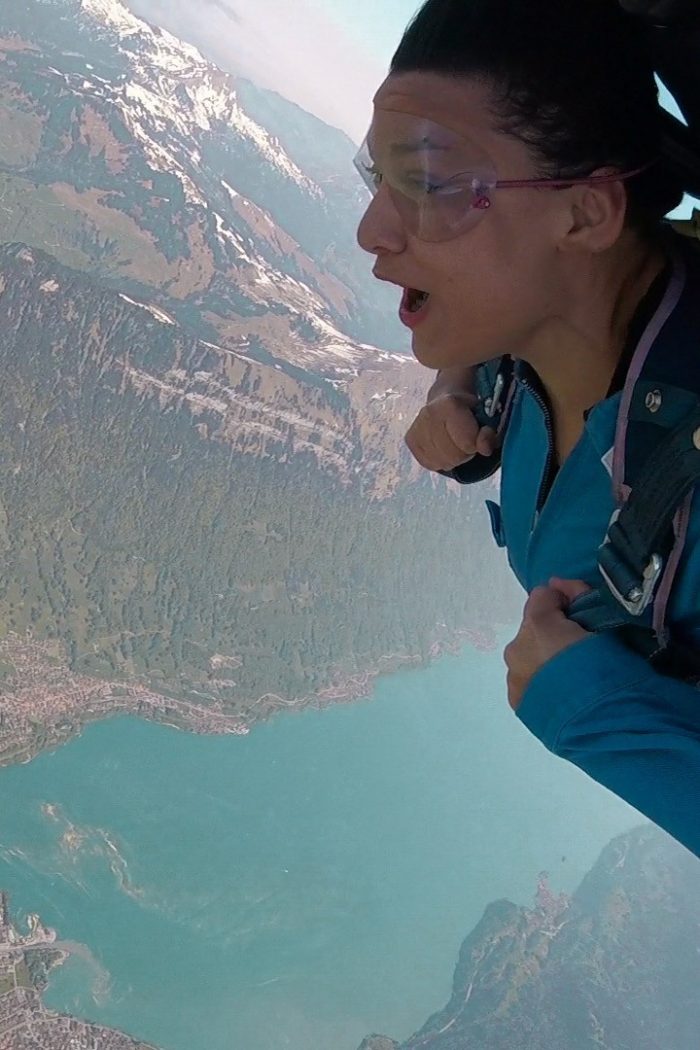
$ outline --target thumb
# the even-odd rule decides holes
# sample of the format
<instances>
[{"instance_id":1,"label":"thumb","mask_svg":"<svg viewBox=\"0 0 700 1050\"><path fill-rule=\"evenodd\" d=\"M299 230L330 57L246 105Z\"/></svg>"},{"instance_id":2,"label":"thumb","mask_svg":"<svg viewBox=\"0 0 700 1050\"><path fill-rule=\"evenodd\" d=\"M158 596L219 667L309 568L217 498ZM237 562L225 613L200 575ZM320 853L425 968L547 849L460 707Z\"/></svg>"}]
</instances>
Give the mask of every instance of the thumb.
<instances>
[{"instance_id":1,"label":"thumb","mask_svg":"<svg viewBox=\"0 0 700 1050\"><path fill-rule=\"evenodd\" d=\"M549 578L549 586L559 592L566 598L568 603L572 602L578 597L591 591L591 587L583 581L579 579L573 580L556 577Z\"/></svg>"},{"instance_id":2,"label":"thumb","mask_svg":"<svg viewBox=\"0 0 700 1050\"><path fill-rule=\"evenodd\" d=\"M487 456L491 456L498 446L497 434L493 428L486 426L479 431L476 444L478 452L482 455Z\"/></svg>"}]
</instances>

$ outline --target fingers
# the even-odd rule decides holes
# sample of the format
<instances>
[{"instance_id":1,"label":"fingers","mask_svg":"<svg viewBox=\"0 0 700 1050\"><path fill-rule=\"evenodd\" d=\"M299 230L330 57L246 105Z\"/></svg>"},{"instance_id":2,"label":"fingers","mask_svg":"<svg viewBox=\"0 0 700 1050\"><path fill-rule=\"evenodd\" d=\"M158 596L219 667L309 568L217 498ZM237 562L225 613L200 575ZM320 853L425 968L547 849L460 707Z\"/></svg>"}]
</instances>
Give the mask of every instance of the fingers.
<instances>
[{"instance_id":1,"label":"fingers","mask_svg":"<svg viewBox=\"0 0 700 1050\"><path fill-rule=\"evenodd\" d=\"M526 683L518 676L509 670L506 676L506 685L508 702L511 708L516 711L520 705L523 696Z\"/></svg>"},{"instance_id":2,"label":"fingers","mask_svg":"<svg viewBox=\"0 0 700 1050\"><path fill-rule=\"evenodd\" d=\"M475 404L474 395L466 395L446 397L432 404L435 423L439 422L436 435L440 451L451 458L475 454L479 427L473 411Z\"/></svg>"},{"instance_id":3,"label":"fingers","mask_svg":"<svg viewBox=\"0 0 700 1050\"><path fill-rule=\"evenodd\" d=\"M524 618L537 619L565 609L568 603L568 597L559 591L550 587L538 586L532 590L524 606Z\"/></svg>"},{"instance_id":4,"label":"fingers","mask_svg":"<svg viewBox=\"0 0 700 1050\"><path fill-rule=\"evenodd\" d=\"M455 418L452 408L446 409L444 402L438 406L433 402L423 408L406 435L405 441L413 455L422 466L430 470L440 470L451 469L467 460L476 453L476 440L479 427L469 409L462 407L461 412L465 419Z\"/></svg>"},{"instance_id":5,"label":"fingers","mask_svg":"<svg viewBox=\"0 0 700 1050\"><path fill-rule=\"evenodd\" d=\"M471 458L463 453L459 456L446 456L442 453L430 431L419 430L417 434L409 430L405 438L406 443L413 456L422 467L432 471L449 470L462 463Z\"/></svg>"},{"instance_id":6,"label":"fingers","mask_svg":"<svg viewBox=\"0 0 700 1050\"><path fill-rule=\"evenodd\" d=\"M500 446L500 440L494 428L486 426L482 428L479 432L477 440L477 451L482 455L487 457L492 455Z\"/></svg>"},{"instance_id":7,"label":"fingers","mask_svg":"<svg viewBox=\"0 0 700 1050\"><path fill-rule=\"evenodd\" d=\"M572 602L578 597L591 591L592 589L585 581L578 579L566 579L555 577L551 577L549 581L550 586L566 596L568 602Z\"/></svg>"},{"instance_id":8,"label":"fingers","mask_svg":"<svg viewBox=\"0 0 700 1050\"><path fill-rule=\"evenodd\" d=\"M509 672L506 678L507 694L508 703L512 710L517 711L522 699L522 688L519 681L512 675Z\"/></svg>"},{"instance_id":9,"label":"fingers","mask_svg":"<svg viewBox=\"0 0 700 1050\"><path fill-rule=\"evenodd\" d=\"M478 400L474 394L464 392L456 394L446 394L435 398L422 408L406 435L405 442L420 465L431 470L450 470L479 454L490 457L499 445L498 435L492 427L480 428L473 412Z\"/></svg>"}]
</instances>

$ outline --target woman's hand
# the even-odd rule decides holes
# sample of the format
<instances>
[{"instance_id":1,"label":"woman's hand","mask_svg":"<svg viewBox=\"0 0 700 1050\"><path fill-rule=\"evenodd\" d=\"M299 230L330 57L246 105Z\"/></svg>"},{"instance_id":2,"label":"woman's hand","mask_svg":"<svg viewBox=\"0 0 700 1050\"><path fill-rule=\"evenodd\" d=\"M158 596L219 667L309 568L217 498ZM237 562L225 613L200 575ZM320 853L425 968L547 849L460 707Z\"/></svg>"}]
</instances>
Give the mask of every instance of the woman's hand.
<instances>
[{"instance_id":1,"label":"woman's hand","mask_svg":"<svg viewBox=\"0 0 700 1050\"><path fill-rule=\"evenodd\" d=\"M566 610L572 601L593 588L580 580L567 580L552 576L547 587L542 586L534 588L525 604L522 623L517 635L504 649L504 659L508 669L507 677L508 699L510 706L516 710L530 681L538 670L558 653L589 636L589 632L566 617Z\"/></svg>"},{"instance_id":2,"label":"woman's hand","mask_svg":"<svg viewBox=\"0 0 700 1050\"><path fill-rule=\"evenodd\" d=\"M441 371L428 392L427 400L406 434L405 442L414 457L422 467L433 471L450 470L472 459L478 454L489 458L500 444L500 439L494 429L487 426L481 427L474 414L479 399L474 391L475 368L461 366Z\"/></svg>"}]
</instances>

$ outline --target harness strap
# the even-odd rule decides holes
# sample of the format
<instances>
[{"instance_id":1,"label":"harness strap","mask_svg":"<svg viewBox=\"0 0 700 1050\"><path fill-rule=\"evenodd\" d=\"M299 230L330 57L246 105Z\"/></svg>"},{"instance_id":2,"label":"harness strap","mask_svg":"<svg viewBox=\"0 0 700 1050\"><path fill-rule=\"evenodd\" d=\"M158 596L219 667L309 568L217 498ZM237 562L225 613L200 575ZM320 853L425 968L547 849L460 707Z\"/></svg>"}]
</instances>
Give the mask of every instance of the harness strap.
<instances>
[{"instance_id":1,"label":"harness strap","mask_svg":"<svg viewBox=\"0 0 700 1050\"><path fill-rule=\"evenodd\" d=\"M670 553L676 538L671 524L679 505L700 477L700 401L695 410L654 449L646 461L643 475L638 479L625 504L614 516L605 541L599 549L599 566L610 577L615 588L632 607L629 611L636 614L645 608L650 596L649 581L653 573L652 587L660 577L660 571L650 565L655 553L663 563Z\"/></svg>"},{"instance_id":2,"label":"harness strap","mask_svg":"<svg viewBox=\"0 0 700 1050\"><path fill-rule=\"evenodd\" d=\"M695 273L693 286L689 286L690 271L677 255L673 277L661 305L643 337L633 359L621 401L613 460L613 490L617 505L598 553L598 566L605 585L571 602L567 616L589 631L612 630L662 672L696 683L700 682L700 652L678 635L676 629L671 637L665 623L668 600L685 541L693 491L700 477L700 367L696 342L700 321L697 289L697 262L688 258Z\"/></svg>"},{"instance_id":3,"label":"harness strap","mask_svg":"<svg viewBox=\"0 0 700 1050\"><path fill-rule=\"evenodd\" d=\"M694 486L700 478L700 401L697 406L655 449L647 459L643 473L623 506L614 512L605 539L598 552L599 568L607 586L587 593L571 604L568 616L588 631L625 628L625 639L649 659L675 643L668 636L663 621L643 624L638 619L650 604L656 587L687 524L687 513ZM700 653L694 662L700 672Z\"/></svg>"}]
</instances>

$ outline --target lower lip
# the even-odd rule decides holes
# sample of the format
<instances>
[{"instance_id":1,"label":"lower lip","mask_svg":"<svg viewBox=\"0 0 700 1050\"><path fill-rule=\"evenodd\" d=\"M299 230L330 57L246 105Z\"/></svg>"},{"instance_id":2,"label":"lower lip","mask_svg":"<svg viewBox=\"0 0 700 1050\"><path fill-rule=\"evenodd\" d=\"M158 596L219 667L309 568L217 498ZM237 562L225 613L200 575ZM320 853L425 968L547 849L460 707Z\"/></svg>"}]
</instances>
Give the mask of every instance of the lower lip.
<instances>
[{"instance_id":1,"label":"lower lip","mask_svg":"<svg viewBox=\"0 0 700 1050\"><path fill-rule=\"evenodd\" d=\"M399 316L402 323L410 329L414 329L425 317L428 311L433 296L430 296L418 311L412 311L408 309L409 291L405 289L399 311Z\"/></svg>"}]
</instances>

